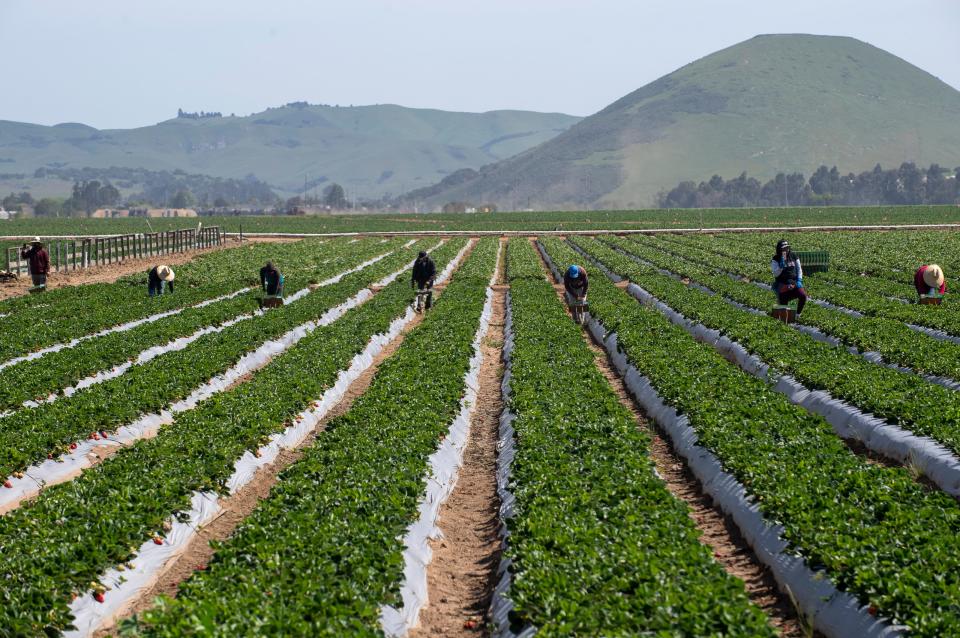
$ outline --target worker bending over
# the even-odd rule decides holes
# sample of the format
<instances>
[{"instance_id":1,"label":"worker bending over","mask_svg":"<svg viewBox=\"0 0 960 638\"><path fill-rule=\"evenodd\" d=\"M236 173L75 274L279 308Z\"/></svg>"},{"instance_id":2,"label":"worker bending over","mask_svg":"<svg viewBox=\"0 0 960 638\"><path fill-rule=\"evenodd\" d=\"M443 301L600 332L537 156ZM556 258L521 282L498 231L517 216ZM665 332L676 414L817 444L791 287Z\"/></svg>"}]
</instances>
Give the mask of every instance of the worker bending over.
<instances>
[{"instance_id":1,"label":"worker bending over","mask_svg":"<svg viewBox=\"0 0 960 638\"><path fill-rule=\"evenodd\" d=\"M588 285L588 278L586 270L578 265L575 264L570 266L566 271L563 278L568 304L575 303L581 303L586 300Z\"/></svg>"},{"instance_id":2,"label":"worker bending over","mask_svg":"<svg viewBox=\"0 0 960 638\"><path fill-rule=\"evenodd\" d=\"M264 291L267 295L274 296L278 296L282 295L284 278L283 276L270 260L260 270L260 280Z\"/></svg>"},{"instance_id":3,"label":"worker bending over","mask_svg":"<svg viewBox=\"0 0 960 638\"><path fill-rule=\"evenodd\" d=\"M804 289L802 268L799 258L793 253L789 244L786 240L780 240L776 246L775 253L771 262L771 270L775 278L773 288L777 295L779 305L787 305L792 299L797 299L797 317L801 314L807 299L807 295Z\"/></svg>"},{"instance_id":4,"label":"worker bending over","mask_svg":"<svg viewBox=\"0 0 960 638\"><path fill-rule=\"evenodd\" d=\"M174 285L175 273L169 266L163 265L158 265L151 269L148 274L148 291L150 297L164 294L169 286L169 293L174 293Z\"/></svg>"},{"instance_id":5,"label":"worker bending over","mask_svg":"<svg viewBox=\"0 0 960 638\"><path fill-rule=\"evenodd\" d=\"M30 245L24 244L21 250L21 257L27 261L33 285L36 287L45 286L49 269L49 256L42 243L39 237L34 237Z\"/></svg>"},{"instance_id":6,"label":"worker bending over","mask_svg":"<svg viewBox=\"0 0 960 638\"><path fill-rule=\"evenodd\" d=\"M945 277L941 268L935 264L921 266L915 273L914 283L918 296L938 294L942 295L946 293Z\"/></svg>"},{"instance_id":7,"label":"worker bending over","mask_svg":"<svg viewBox=\"0 0 960 638\"><path fill-rule=\"evenodd\" d=\"M436 268L435 264L425 251L420 251L413 265L411 280L411 288L416 287L417 290L431 290L427 294L425 305L425 309L430 309L432 305L432 290L436 273Z\"/></svg>"}]
</instances>

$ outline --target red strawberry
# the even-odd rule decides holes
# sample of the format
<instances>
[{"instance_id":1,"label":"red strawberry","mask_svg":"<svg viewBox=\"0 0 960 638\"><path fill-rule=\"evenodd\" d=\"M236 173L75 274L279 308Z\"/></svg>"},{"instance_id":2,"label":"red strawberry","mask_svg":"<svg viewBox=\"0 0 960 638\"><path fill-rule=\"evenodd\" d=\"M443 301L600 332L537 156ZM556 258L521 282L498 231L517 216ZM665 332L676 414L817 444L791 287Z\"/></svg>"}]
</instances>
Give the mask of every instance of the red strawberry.
<instances>
[{"instance_id":1,"label":"red strawberry","mask_svg":"<svg viewBox=\"0 0 960 638\"><path fill-rule=\"evenodd\" d=\"M871 604L868 609L868 613L872 616L876 616L878 612L878 608L875 605Z\"/></svg>"},{"instance_id":2,"label":"red strawberry","mask_svg":"<svg viewBox=\"0 0 960 638\"><path fill-rule=\"evenodd\" d=\"M108 434L107 431L100 431L100 434L101 438L105 439L108 438Z\"/></svg>"},{"instance_id":3,"label":"red strawberry","mask_svg":"<svg viewBox=\"0 0 960 638\"><path fill-rule=\"evenodd\" d=\"M70 449L73 450L77 449L77 445L75 442L70 444Z\"/></svg>"},{"instance_id":4,"label":"red strawberry","mask_svg":"<svg viewBox=\"0 0 960 638\"><path fill-rule=\"evenodd\" d=\"M94 440L100 440L100 437L98 433L94 433L91 438Z\"/></svg>"},{"instance_id":5,"label":"red strawberry","mask_svg":"<svg viewBox=\"0 0 960 638\"><path fill-rule=\"evenodd\" d=\"M158 545L162 545L163 544L163 540L160 536L155 536L153 539L154 544Z\"/></svg>"},{"instance_id":6,"label":"red strawberry","mask_svg":"<svg viewBox=\"0 0 960 638\"><path fill-rule=\"evenodd\" d=\"M4 483L4 487L7 488L12 488L13 486L11 482L12 481L6 480Z\"/></svg>"},{"instance_id":7,"label":"red strawberry","mask_svg":"<svg viewBox=\"0 0 960 638\"><path fill-rule=\"evenodd\" d=\"M52 460L53 459L53 455L52 453L48 453L47 458L48 460Z\"/></svg>"},{"instance_id":8,"label":"red strawberry","mask_svg":"<svg viewBox=\"0 0 960 638\"><path fill-rule=\"evenodd\" d=\"M99 603L103 603L105 599L103 593L98 591L93 594L94 599Z\"/></svg>"}]
</instances>

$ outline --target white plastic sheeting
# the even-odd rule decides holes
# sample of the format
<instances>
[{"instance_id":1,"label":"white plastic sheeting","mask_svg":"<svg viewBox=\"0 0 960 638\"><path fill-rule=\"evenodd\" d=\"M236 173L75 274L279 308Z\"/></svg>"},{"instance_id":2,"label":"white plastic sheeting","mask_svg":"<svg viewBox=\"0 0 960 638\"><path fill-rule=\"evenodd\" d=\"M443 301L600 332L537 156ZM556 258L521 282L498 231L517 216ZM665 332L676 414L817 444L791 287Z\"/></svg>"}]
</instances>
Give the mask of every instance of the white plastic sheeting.
<instances>
[{"instance_id":1,"label":"white plastic sheeting","mask_svg":"<svg viewBox=\"0 0 960 638\"><path fill-rule=\"evenodd\" d=\"M181 554L201 528L217 518L222 510L218 494L211 492L193 494L186 523L179 523L175 515L166 521L171 526L160 546L151 539L144 542L131 562L133 568L122 571L111 567L98 581L109 588L102 603L97 603L89 590L70 605L76 629L65 633L69 637L86 637L127 612L132 602L154 584L170 561ZM343 397L350 385L370 367L377 356L416 316L408 307L404 314L393 321L386 332L372 337L363 352L355 356L348 368L340 373L332 386L313 404L294 418L293 424L281 432L271 436L269 442L253 453L247 451L234 463L234 473L225 481L230 494L235 493L249 483L259 469L273 462L282 450L296 447L308 436ZM351 308L374 295L369 289L365 289L349 301L331 310L317 321L317 325L328 325ZM387 285L409 269L407 265L382 279L382 285ZM461 251L445 272L448 277L466 251Z\"/></svg>"},{"instance_id":2,"label":"white plastic sheeting","mask_svg":"<svg viewBox=\"0 0 960 638\"><path fill-rule=\"evenodd\" d=\"M791 376L776 374L758 357L749 353L744 347L715 330L690 320L651 295L632 282L626 291L645 304L655 307L674 323L684 328L697 340L712 346L726 358L754 376L765 380L792 402L824 418L839 436L860 441L870 450L916 468L946 492L960 497L960 458L941 444L928 437L916 435L839 399L822 390L812 391Z\"/></svg>"},{"instance_id":3,"label":"white plastic sheeting","mask_svg":"<svg viewBox=\"0 0 960 638\"><path fill-rule=\"evenodd\" d=\"M960 344L960 337L952 335L944 331L909 323L905 325L914 330L923 333L933 338L944 341L949 341L955 343Z\"/></svg>"},{"instance_id":4,"label":"white plastic sheeting","mask_svg":"<svg viewBox=\"0 0 960 638\"><path fill-rule=\"evenodd\" d=\"M501 560L497 571L498 581L491 599L490 615L493 625L492 638L529 638L537 632L536 627L529 625L515 633L511 627L509 616L513 609L513 603L509 596L511 581L510 568L513 562L506 554L510 535L507 523L514 515L515 497L509 489L512 463L516 453L514 422L517 417L508 407L504 407L499 420L497 455L497 490L500 501L499 517L500 521L498 532L501 540ZM515 346L512 319L511 295L508 291L506 301L503 354L505 370L501 385L501 390L505 406L508 406L511 397L512 363L512 353Z\"/></svg>"},{"instance_id":5,"label":"white plastic sheeting","mask_svg":"<svg viewBox=\"0 0 960 638\"><path fill-rule=\"evenodd\" d=\"M644 409L668 434L675 452L682 457L701 484L702 488L727 515L731 516L747 543L751 545L759 560L769 567L780 588L791 596L803 613L821 633L831 638L847 638L851 636L870 638L887 638L902 635L904 628L890 625L884 620L870 616L867 605L861 605L853 595L837 590L825 573L812 571L802 558L788 554L788 544L782 538L783 528L767 521L745 489L734 476L724 471L718 457L697 444L698 438L687 418L665 403L647 378L628 362L624 353L620 352L616 334L607 332L596 319L591 317L588 326L594 336L601 341L624 380L625 384Z\"/></svg>"},{"instance_id":6,"label":"white plastic sheeting","mask_svg":"<svg viewBox=\"0 0 960 638\"><path fill-rule=\"evenodd\" d=\"M469 441L470 423L476 408L479 385L479 376L483 361L482 342L488 331L493 309L493 288L499 273L499 256L503 246L499 244L497 264L486 291L485 301L480 317L479 326L473 341L473 353L464 379L465 391L460 403L460 409L448 428L448 432L436 451L429 458L425 493L419 503L417 520L408 528L404 538L404 577L400 587L402 605L399 609L385 605L381 607L381 627L386 635L392 637L407 636L408 630L417 625L421 608L428 603L427 569L432 559L431 539L442 538L442 532L437 525L440 508L454 490L463 461L463 453Z\"/></svg>"},{"instance_id":7,"label":"white plastic sheeting","mask_svg":"<svg viewBox=\"0 0 960 638\"><path fill-rule=\"evenodd\" d=\"M668 434L674 451L684 459L704 490L725 513L731 516L746 541L754 550L759 560L769 567L781 590L789 594L818 631L831 638L847 638L851 636L870 638L889 638L902 635L904 628L887 624L886 620L875 618L853 595L837 590L825 573L812 571L803 559L787 553L788 545L781 537L783 529L766 520L741 483L734 476L722 470L722 464L714 454L697 444L698 438L687 418L665 403L651 384L627 359L626 354L620 350L616 333L608 333L599 321L588 314L588 329L605 348L627 387L644 409ZM686 323L690 322L632 282L626 290L646 305L655 305L673 321L676 316ZM540 248L556 278L559 274L544 250Z\"/></svg>"},{"instance_id":8,"label":"white plastic sheeting","mask_svg":"<svg viewBox=\"0 0 960 638\"><path fill-rule=\"evenodd\" d=\"M236 297L251 290L251 288L243 288L232 293L203 301L195 305L159 313L133 321L122 324L74 339L69 342L58 344L0 363L0 370L25 361L37 359L47 354L65 349L74 347L81 342L98 337L117 332L127 331L141 325L154 322L166 317L178 314L189 308L201 308L214 303Z\"/></svg>"},{"instance_id":9,"label":"white plastic sheeting","mask_svg":"<svg viewBox=\"0 0 960 638\"><path fill-rule=\"evenodd\" d=\"M45 487L71 480L83 470L99 462L99 457L93 452L102 447L116 448L128 446L140 439L154 436L161 427L172 423L176 414L192 409L200 402L224 390L247 374L264 366L273 358L291 347L316 328L333 322L350 309L369 299L373 294L369 288L364 288L349 300L325 312L319 319L304 323L276 339L265 342L253 351L245 355L231 368L223 374L214 377L193 391L187 398L172 405L166 410L142 416L132 423L122 427L109 437L98 440L88 439L78 442L75 449L55 460L48 460L25 469L23 478L9 477L11 488L0 490L0 514L16 508L25 500L34 497ZM408 265L381 280L385 285L407 270ZM307 295L313 289L305 288L302 292ZM319 287L329 284L321 283Z\"/></svg>"}]
</instances>

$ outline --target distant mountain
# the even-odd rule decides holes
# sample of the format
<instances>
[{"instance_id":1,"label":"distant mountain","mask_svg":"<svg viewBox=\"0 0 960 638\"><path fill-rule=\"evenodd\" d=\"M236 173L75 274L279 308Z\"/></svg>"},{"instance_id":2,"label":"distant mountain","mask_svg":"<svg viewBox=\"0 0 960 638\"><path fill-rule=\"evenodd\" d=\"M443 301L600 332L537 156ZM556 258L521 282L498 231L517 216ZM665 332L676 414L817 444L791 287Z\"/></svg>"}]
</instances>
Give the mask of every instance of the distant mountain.
<instances>
[{"instance_id":1,"label":"distant mountain","mask_svg":"<svg viewBox=\"0 0 960 638\"><path fill-rule=\"evenodd\" d=\"M288 195L303 191L305 178L310 188L330 182L340 182L353 196L373 197L428 185L457 170L478 167L521 152L554 137L581 119L573 116L522 111L494 111L483 113L462 113L388 105L336 107L295 103L244 117L179 117L152 126L126 130L98 130L82 124L47 126L0 121L0 173L32 175L38 168L141 168L240 178L252 174Z\"/></svg>"},{"instance_id":2,"label":"distant mountain","mask_svg":"<svg viewBox=\"0 0 960 638\"><path fill-rule=\"evenodd\" d=\"M652 205L658 191L676 186L682 180L708 180L714 173L731 178L744 171L765 181L780 171L810 173L823 163L854 172L871 169L878 163L892 169L909 160L923 166L935 162L952 168L960 164L960 92L903 60L871 45L846 37L803 35L763 35L702 58L623 97L554 138L515 157L482 168L477 175L461 175L411 195L435 206L450 201L491 202L507 208L630 208Z\"/></svg>"}]
</instances>

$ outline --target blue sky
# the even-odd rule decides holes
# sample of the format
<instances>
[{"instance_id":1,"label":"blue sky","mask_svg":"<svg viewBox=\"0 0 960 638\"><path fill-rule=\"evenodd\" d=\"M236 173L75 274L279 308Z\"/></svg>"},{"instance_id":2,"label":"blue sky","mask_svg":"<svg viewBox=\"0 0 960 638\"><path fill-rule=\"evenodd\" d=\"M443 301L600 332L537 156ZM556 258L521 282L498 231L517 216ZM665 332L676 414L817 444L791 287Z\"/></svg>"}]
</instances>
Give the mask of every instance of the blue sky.
<instances>
[{"instance_id":1,"label":"blue sky","mask_svg":"<svg viewBox=\"0 0 960 638\"><path fill-rule=\"evenodd\" d=\"M853 36L894 53L960 89L960 0L869 1L685 0L321 0L228 0L0 0L0 75L3 79L0 118L46 124L77 120L100 128L124 128L151 124L174 116L177 108L247 114L292 101L348 105L382 103L467 111L513 108L589 115L625 94L697 58L762 33L813 33Z\"/></svg>"}]
</instances>

